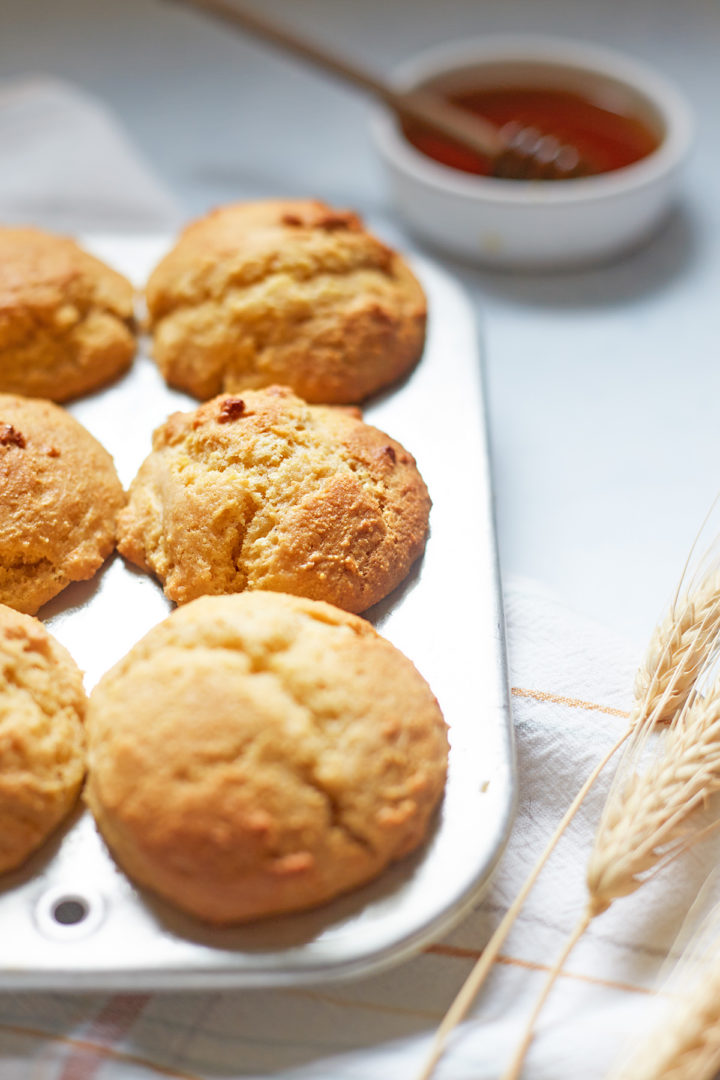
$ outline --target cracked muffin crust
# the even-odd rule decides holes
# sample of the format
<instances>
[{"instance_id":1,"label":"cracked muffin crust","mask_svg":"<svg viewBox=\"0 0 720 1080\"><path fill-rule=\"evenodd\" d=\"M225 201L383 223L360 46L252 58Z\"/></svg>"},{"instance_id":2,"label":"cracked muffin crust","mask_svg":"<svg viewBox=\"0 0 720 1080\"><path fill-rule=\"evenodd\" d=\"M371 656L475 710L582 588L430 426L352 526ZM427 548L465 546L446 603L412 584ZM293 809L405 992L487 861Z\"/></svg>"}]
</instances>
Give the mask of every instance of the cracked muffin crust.
<instances>
[{"instance_id":1,"label":"cracked muffin crust","mask_svg":"<svg viewBox=\"0 0 720 1080\"><path fill-rule=\"evenodd\" d=\"M70 583L91 578L114 548L116 516L126 499L110 455L78 421L60 407L47 401L0 394L0 602L31 615Z\"/></svg>"},{"instance_id":2,"label":"cracked muffin crust","mask_svg":"<svg viewBox=\"0 0 720 1080\"><path fill-rule=\"evenodd\" d=\"M85 797L112 852L127 874L185 911L213 923L233 923L314 906L363 883L422 843L444 786L447 761L447 730L435 697L412 663L363 620L325 604L275 593L257 592L238 596L204 597L178 610L149 633L101 681L91 695L88 713L88 781Z\"/></svg>"},{"instance_id":3,"label":"cracked muffin crust","mask_svg":"<svg viewBox=\"0 0 720 1080\"><path fill-rule=\"evenodd\" d=\"M225 206L186 227L174 249L160 262L147 283L147 302L157 364L169 384L204 400L225 391L233 393L278 383L287 385L307 401L318 403L353 403L393 383L413 367L423 350L427 305L422 288L402 258L366 231L360 218L350 211L336 210L317 200L277 200Z\"/></svg>"},{"instance_id":4,"label":"cracked muffin crust","mask_svg":"<svg viewBox=\"0 0 720 1080\"><path fill-rule=\"evenodd\" d=\"M0 227L0 392L65 401L94 390L116 377L130 365L136 347L133 331L133 289L130 282L67 238L28 227Z\"/></svg>"},{"instance_id":5,"label":"cracked muffin crust","mask_svg":"<svg viewBox=\"0 0 720 1080\"><path fill-rule=\"evenodd\" d=\"M118 550L133 562L158 575L169 598L182 604L201 595L264 589L321 599L354 612L366 610L400 583L424 548L431 499L412 457L398 442L360 420L352 410L308 405L282 386L235 395L221 395L190 413L174 413L154 434L152 450L130 487L129 500L118 521Z\"/></svg>"},{"instance_id":6,"label":"cracked muffin crust","mask_svg":"<svg viewBox=\"0 0 720 1080\"><path fill-rule=\"evenodd\" d=\"M68 814L76 801L85 772L83 723L86 703L81 674L71 656L45 629L39 621L0 604L0 872L6 872L20 865L37 849Z\"/></svg>"}]
</instances>

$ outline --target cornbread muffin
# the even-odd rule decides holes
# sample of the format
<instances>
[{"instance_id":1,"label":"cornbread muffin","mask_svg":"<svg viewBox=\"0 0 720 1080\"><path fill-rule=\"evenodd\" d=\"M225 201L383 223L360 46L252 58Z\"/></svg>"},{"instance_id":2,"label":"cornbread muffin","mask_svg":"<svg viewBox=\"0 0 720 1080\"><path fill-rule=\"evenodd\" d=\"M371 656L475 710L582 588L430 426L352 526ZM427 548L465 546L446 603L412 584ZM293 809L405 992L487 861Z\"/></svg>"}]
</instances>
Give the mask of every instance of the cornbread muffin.
<instances>
[{"instance_id":1,"label":"cornbread muffin","mask_svg":"<svg viewBox=\"0 0 720 1080\"><path fill-rule=\"evenodd\" d=\"M71 239L28 227L0 227L0 391L61 401L84 394L110 381L128 367L136 350L133 329L133 288L125 278L77 246Z\"/></svg>"},{"instance_id":2,"label":"cornbread muffin","mask_svg":"<svg viewBox=\"0 0 720 1080\"><path fill-rule=\"evenodd\" d=\"M86 703L81 674L69 653L53 639L37 620L0 605L0 872L6 872L22 864L46 839L73 807L83 780L85 768L83 723Z\"/></svg>"},{"instance_id":3,"label":"cornbread muffin","mask_svg":"<svg viewBox=\"0 0 720 1080\"><path fill-rule=\"evenodd\" d=\"M154 335L154 357L169 384L204 400L225 391L237 392L278 383L290 386L305 400L316 403L356 403L405 374L419 360L425 337L426 301L421 287L402 258L367 232L356 213L335 210L316 200L279 200L225 206L187 227L175 247L158 265L147 284L147 304Z\"/></svg>"},{"instance_id":4,"label":"cornbread muffin","mask_svg":"<svg viewBox=\"0 0 720 1080\"><path fill-rule=\"evenodd\" d=\"M447 761L447 731L435 697L412 663L363 620L322 603L275 593L256 592L238 596L204 597L177 611L150 632L100 682L91 696L88 714L88 783L85 797L112 852L129 875L184 910L212 923L233 923L317 905L364 882L421 843L444 786Z\"/></svg>"},{"instance_id":5,"label":"cornbread muffin","mask_svg":"<svg viewBox=\"0 0 720 1080\"><path fill-rule=\"evenodd\" d=\"M324 600L351 611L363 611L389 593L405 576L424 548L430 503L427 490L410 454L398 443L345 409L308 405L282 386L218 397L189 413L175 413L154 433L153 448L130 487L128 506L118 516L118 550L134 563L158 575L170 599L182 604L201 595L265 589Z\"/></svg>"},{"instance_id":6,"label":"cornbread muffin","mask_svg":"<svg viewBox=\"0 0 720 1080\"><path fill-rule=\"evenodd\" d=\"M60 407L47 401L0 394L0 602L31 615L71 582L91 578L114 547L116 516L126 500L111 457L80 423Z\"/></svg>"}]
</instances>

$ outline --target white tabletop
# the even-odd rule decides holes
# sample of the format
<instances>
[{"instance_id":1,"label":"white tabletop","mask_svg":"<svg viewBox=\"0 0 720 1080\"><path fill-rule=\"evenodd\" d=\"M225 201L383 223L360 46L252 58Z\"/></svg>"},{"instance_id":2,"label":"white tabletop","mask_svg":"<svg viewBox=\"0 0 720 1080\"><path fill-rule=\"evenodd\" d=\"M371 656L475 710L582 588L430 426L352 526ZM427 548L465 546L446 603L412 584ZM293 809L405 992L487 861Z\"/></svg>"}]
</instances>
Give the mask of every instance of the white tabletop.
<instances>
[{"instance_id":1,"label":"white tabletop","mask_svg":"<svg viewBox=\"0 0 720 1080\"><path fill-rule=\"evenodd\" d=\"M720 199L720 133L717 106L717 67L720 54L720 7L712 0L542 0L442 0L334 0L264 0L261 8L382 71L422 48L440 41L497 31L545 32L606 43L651 62L680 84L699 114L698 146L687 177L683 204L651 244L612 266L568 274L523 275L475 270L444 259L472 293L485 339L502 573L526 575L548 585L571 605L639 643L645 638L682 568L685 554L720 484ZM411 247L394 219L368 135L366 102L295 64L163 0L68 0L51 6L43 0L2 0L2 76L47 72L66 77L105 99L191 214L230 198L309 193L359 209L388 238Z\"/></svg>"}]
</instances>

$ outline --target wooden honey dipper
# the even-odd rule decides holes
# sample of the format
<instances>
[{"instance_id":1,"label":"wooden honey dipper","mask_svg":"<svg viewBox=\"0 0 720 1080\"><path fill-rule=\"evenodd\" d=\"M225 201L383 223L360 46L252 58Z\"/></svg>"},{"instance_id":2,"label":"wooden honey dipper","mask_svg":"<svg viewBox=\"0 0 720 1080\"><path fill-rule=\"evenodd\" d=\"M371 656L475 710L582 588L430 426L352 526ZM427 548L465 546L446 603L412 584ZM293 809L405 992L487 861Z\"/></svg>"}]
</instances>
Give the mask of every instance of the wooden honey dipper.
<instances>
[{"instance_id":1,"label":"wooden honey dipper","mask_svg":"<svg viewBox=\"0 0 720 1080\"><path fill-rule=\"evenodd\" d=\"M284 27L225 0L178 0L186 5L206 12L239 29L247 31L335 76L368 92L379 99L401 118L418 123L463 147L490 160L492 177L517 180L577 178L591 171L575 147L563 143L553 135L543 133L534 127L511 122L498 127L488 120L449 103L429 90L400 91L375 75L313 43L299 37Z\"/></svg>"}]
</instances>

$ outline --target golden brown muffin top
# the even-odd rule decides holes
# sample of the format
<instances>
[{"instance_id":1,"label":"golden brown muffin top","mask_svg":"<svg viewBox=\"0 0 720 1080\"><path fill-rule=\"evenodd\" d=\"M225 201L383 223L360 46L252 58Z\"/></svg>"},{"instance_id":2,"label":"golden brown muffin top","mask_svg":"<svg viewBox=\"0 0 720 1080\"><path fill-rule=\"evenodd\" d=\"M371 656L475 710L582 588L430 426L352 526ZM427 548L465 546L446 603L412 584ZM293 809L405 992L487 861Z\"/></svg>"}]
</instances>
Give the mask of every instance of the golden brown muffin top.
<instances>
[{"instance_id":1,"label":"golden brown muffin top","mask_svg":"<svg viewBox=\"0 0 720 1080\"><path fill-rule=\"evenodd\" d=\"M81 674L68 652L36 620L0 604L0 873L19 865L38 847L72 807L85 774L83 725L86 703Z\"/></svg>"},{"instance_id":2,"label":"golden brown muffin top","mask_svg":"<svg viewBox=\"0 0 720 1080\"><path fill-rule=\"evenodd\" d=\"M359 420L356 411L306 404L282 386L236 395L221 395L190 413L176 413L154 433L153 450L131 485L128 505L118 520L118 547L122 554L160 576L169 597L181 604L202 595L264 588L324 600L352 611L364 611L399 584L423 549L427 532L430 498L412 456L396 440Z\"/></svg>"},{"instance_id":3,"label":"golden brown muffin top","mask_svg":"<svg viewBox=\"0 0 720 1080\"><path fill-rule=\"evenodd\" d=\"M148 310L154 331L154 356L168 382L201 398L279 383L287 384L308 401L324 403L354 403L397 380L418 360L424 343L426 304L423 290L402 258L365 229L359 217L351 211L333 209L316 200L279 200L224 206L186 228L173 250L158 264L147 285Z\"/></svg>"},{"instance_id":4,"label":"golden brown muffin top","mask_svg":"<svg viewBox=\"0 0 720 1080\"><path fill-rule=\"evenodd\" d=\"M72 581L90 578L114 548L116 515L126 499L110 455L84 427L62 408L43 400L0 394L0 602L31 614Z\"/></svg>"},{"instance_id":5,"label":"golden brown muffin top","mask_svg":"<svg viewBox=\"0 0 720 1080\"><path fill-rule=\"evenodd\" d=\"M133 289L127 279L78 246L72 239L30 227L0 226L0 350L13 344L19 334L23 315L28 321L26 325L30 328L32 319L61 326L64 320L71 321L73 305L83 312L90 306L101 307L124 321L133 318Z\"/></svg>"},{"instance_id":6,"label":"golden brown muffin top","mask_svg":"<svg viewBox=\"0 0 720 1080\"><path fill-rule=\"evenodd\" d=\"M279 273L310 278L318 273L347 273L370 269L389 274L400 257L365 229L359 215L349 210L335 210L318 200L270 200L223 206L185 227L177 244L152 273L147 288L148 309L153 320L159 319L174 307L224 293L228 286L247 286Z\"/></svg>"},{"instance_id":7,"label":"golden brown muffin top","mask_svg":"<svg viewBox=\"0 0 720 1080\"><path fill-rule=\"evenodd\" d=\"M447 757L447 730L432 692L408 659L363 620L324 604L274 593L257 592L240 596L205 597L179 609L153 630L102 679L91 696L88 718L89 750L88 801L113 852L131 875L185 909L213 922L238 921L317 904L368 879L421 842L444 785Z\"/></svg>"},{"instance_id":8,"label":"golden brown muffin top","mask_svg":"<svg viewBox=\"0 0 720 1080\"><path fill-rule=\"evenodd\" d=\"M127 279L88 253L69 238L29 227L0 226L0 387L2 391L62 401L100 386L128 366L135 350L132 328L134 291Z\"/></svg>"}]
</instances>

